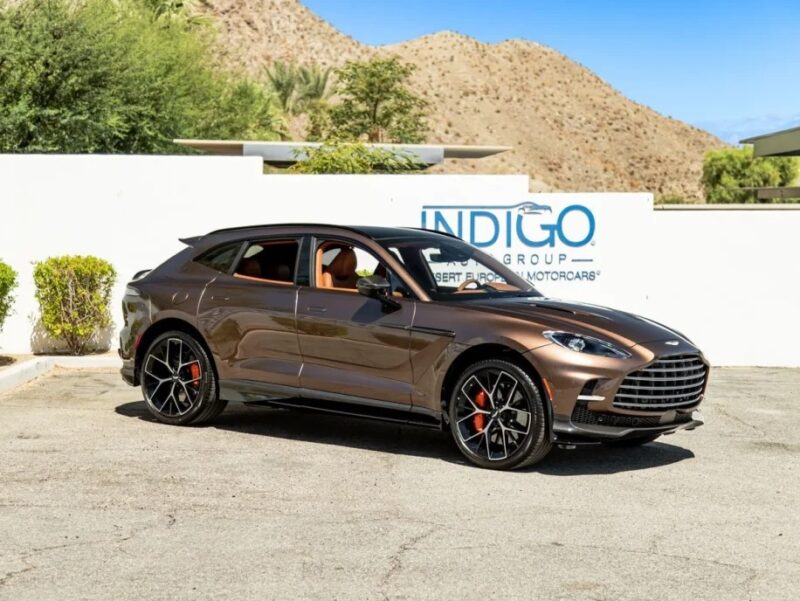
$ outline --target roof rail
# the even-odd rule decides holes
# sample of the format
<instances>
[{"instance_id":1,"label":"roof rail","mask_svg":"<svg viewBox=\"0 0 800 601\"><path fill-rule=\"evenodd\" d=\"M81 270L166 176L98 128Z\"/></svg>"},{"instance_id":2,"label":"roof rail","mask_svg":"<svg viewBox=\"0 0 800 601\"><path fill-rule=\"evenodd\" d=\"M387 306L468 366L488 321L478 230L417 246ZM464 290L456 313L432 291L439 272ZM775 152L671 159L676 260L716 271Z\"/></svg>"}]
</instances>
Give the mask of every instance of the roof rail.
<instances>
[{"instance_id":1,"label":"roof rail","mask_svg":"<svg viewBox=\"0 0 800 601\"><path fill-rule=\"evenodd\" d=\"M460 240L462 240L460 237L450 232L435 230L427 228L415 227L405 227L402 229L406 229L431 233L438 234Z\"/></svg>"},{"instance_id":2,"label":"roof rail","mask_svg":"<svg viewBox=\"0 0 800 601\"><path fill-rule=\"evenodd\" d=\"M227 232L243 230L268 228L291 227L323 227L343 229L362 234L365 233L357 227L337 224L307 223L274 223L272 224L266 224L242 226L238 226L227 228L223 228L209 232L206 236Z\"/></svg>"}]
</instances>

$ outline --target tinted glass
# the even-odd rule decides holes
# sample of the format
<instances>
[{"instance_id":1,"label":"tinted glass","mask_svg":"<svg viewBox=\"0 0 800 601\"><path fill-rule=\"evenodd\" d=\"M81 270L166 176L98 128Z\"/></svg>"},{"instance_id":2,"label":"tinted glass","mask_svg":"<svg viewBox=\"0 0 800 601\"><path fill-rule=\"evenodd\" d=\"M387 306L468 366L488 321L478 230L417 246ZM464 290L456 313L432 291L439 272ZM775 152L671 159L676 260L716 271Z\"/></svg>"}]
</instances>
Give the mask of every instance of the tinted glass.
<instances>
[{"instance_id":1,"label":"tinted glass","mask_svg":"<svg viewBox=\"0 0 800 601\"><path fill-rule=\"evenodd\" d=\"M224 273L229 272L242 244L240 241L234 243L230 243L214 248L200 256L196 261L211 268Z\"/></svg>"},{"instance_id":2,"label":"tinted glass","mask_svg":"<svg viewBox=\"0 0 800 601\"><path fill-rule=\"evenodd\" d=\"M297 261L298 245L297 240L267 240L250 244L236 268L235 275L255 279L260 279L268 282L293 283Z\"/></svg>"}]
</instances>

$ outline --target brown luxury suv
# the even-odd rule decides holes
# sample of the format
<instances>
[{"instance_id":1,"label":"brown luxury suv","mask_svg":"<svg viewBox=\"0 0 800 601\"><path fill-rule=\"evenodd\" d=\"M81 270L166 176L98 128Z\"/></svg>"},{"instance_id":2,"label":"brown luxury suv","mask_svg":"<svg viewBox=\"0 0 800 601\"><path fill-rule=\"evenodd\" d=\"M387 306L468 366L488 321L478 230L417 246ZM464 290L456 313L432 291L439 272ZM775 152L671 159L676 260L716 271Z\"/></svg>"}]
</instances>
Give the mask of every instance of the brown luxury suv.
<instances>
[{"instance_id":1,"label":"brown luxury suv","mask_svg":"<svg viewBox=\"0 0 800 601\"><path fill-rule=\"evenodd\" d=\"M141 273L128 286L123 304L125 326L121 334L122 375L129 384L141 385L148 410L160 421L172 424L196 424L213 419L232 401L345 413L449 430L462 454L479 466L506 469L532 464L545 456L553 444L565 446L602 442L633 446L704 423L697 409L704 396L709 363L686 337L655 322L631 314L602 307L547 298L495 259L451 235L409 228L357 227L295 224L233 228L182 241L189 246L154 270Z\"/></svg>"}]
</instances>

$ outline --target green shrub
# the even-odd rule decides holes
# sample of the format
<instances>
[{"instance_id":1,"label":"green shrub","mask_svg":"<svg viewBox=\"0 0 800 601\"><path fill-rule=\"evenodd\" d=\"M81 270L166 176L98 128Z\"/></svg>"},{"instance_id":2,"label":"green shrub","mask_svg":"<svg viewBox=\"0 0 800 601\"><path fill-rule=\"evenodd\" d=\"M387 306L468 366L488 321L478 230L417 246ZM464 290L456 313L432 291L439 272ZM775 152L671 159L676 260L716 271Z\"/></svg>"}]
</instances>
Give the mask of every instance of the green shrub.
<instances>
[{"instance_id":1,"label":"green shrub","mask_svg":"<svg viewBox=\"0 0 800 601\"><path fill-rule=\"evenodd\" d=\"M171 142L175 138L278 138L284 124L269 91L219 67L213 56L213 32L209 24L198 22L185 12L186 0L0 0L0 152L27 153L172 153L185 151Z\"/></svg>"},{"instance_id":2,"label":"green shrub","mask_svg":"<svg viewBox=\"0 0 800 601\"><path fill-rule=\"evenodd\" d=\"M299 161L289 169L297 173L318 174L358 174L381 173L401 173L418 171L424 167L413 155L377 147L368 147L361 143L327 143L315 148L301 149L295 153Z\"/></svg>"},{"instance_id":3,"label":"green shrub","mask_svg":"<svg viewBox=\"0 0 800 601\"><path fill-rule=\"evenodd\" d=\"M84 353L91 339L112 323L109 307L112 290L117 275L112 265L101 259L90 256L63 256L48 259L34 264L34 280L37 300L40 306L42 327L53 338L63 341L71 353L76 355Z\"/></svg>"},{"instance_id":4,"label":"green shrub","mask_svg":"<svg viewBox=\"0 0 800 601\"><path fill-rule=\"evenodd\" d=\"M655 205L668 204L690 204L693 202L685 196L678 194L670 193L666 194L660 195L655 198Z\"/></svg>"},{"instance_id":5,"label":"green shrub","mask_svg":"<svg viewBox=\"0 0 800 601\"><path fill-rule=\"evenodd\" d=\"M734 149L713 150L706 153L703 164L702 182L707 203L757 203L757 194L752 190L742 188L776 187L789 185L798 175L798 164L796 159L789 157L753 157L752 146Z\"/></svg>"},{"instance_id":6,"label":"green shrub","mask_svg":"<svg viewBox=\"0 0 800 601\"><path fill-rule=\"evenodd\" d=\"M14 300L12 293L17 284L17 273L8 265L0 260L0 332L6 319L11 312Z\"/></svg>"}]
</instances>

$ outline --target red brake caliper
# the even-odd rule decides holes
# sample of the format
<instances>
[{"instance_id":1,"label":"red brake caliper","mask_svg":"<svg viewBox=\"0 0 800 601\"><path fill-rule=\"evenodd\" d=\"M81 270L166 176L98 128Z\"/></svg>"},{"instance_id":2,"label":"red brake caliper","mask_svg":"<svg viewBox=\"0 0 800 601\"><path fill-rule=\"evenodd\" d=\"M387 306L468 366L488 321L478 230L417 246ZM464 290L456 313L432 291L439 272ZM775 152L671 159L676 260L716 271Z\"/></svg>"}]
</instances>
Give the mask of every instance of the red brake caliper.
<instances>
[{"instance_id":1,"label":"red brake caliper","mask_svg":"<svg viewBox=\"0 0 800 601\"><path fill-rule=\"evenodd\" d=\"M198 362L190 364L190 371L191 377L195 385L199 385L198 381L201 375L200 367Z\"/></svg>"},{"instance_id":2,"label":"red brake caliper","mask_svg":"<svg viewBox=\"0 0 800 601\"><path fill-rule=\"evenodd\" d=\"M482 432L485 425L485 414L479 413L473 417L473 423L474 427L477 432ZM484 409L486 405L488 397L484 390L480 390L477 394L474 400L476 406L480 409Z\"/></svg>"}]
</instances>

